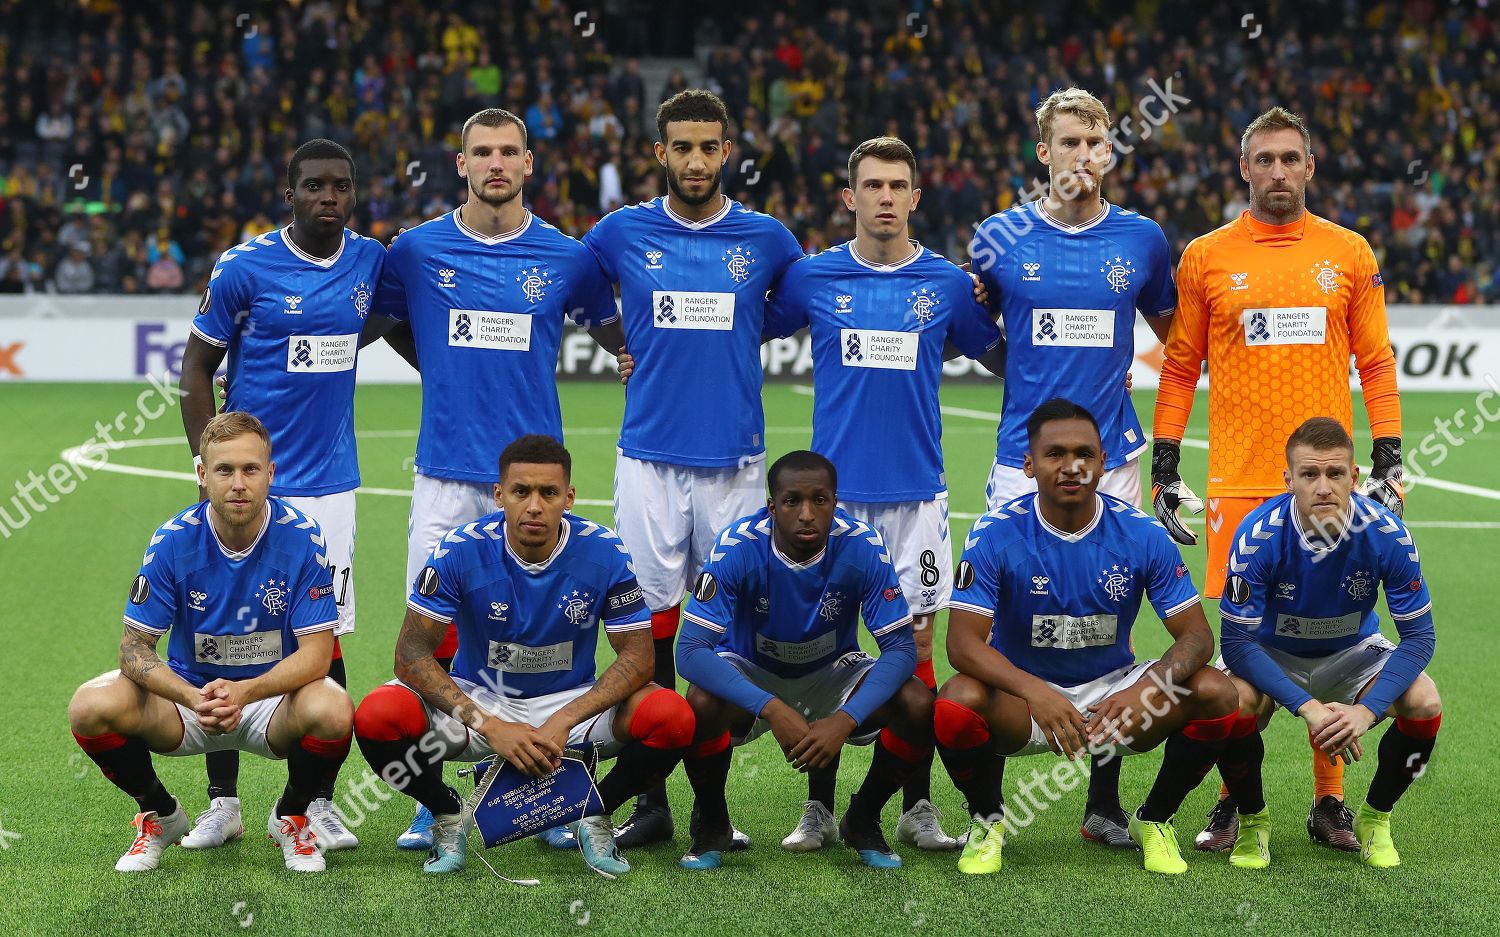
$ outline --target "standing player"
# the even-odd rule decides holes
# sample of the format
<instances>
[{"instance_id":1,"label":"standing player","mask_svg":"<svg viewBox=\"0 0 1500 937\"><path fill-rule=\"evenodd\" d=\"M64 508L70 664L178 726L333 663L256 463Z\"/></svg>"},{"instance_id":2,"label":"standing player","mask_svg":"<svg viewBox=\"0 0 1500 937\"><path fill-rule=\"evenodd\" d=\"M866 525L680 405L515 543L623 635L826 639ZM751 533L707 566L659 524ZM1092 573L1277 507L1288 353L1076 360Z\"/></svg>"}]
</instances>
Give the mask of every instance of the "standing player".
<instances>
[{"instance_id":1,"label":"standing player","mask_svg":"<svg viewBox=\"0 0 1500 937\"><path fill-rule=\"evenodd\" d=\"M1175 545L1151 516L1114 497L1097 493L1107 457L1093 416L1070 401L1055 399L1042 404L1029 418L1026 469L1039 491L1013 500L976 520L957 574L948 633L948 656L959 673L942 686L934 709L935 730L941 756L974 815L958 869L976 875L1000 871L1004 838L1000 792L1005 757L1049 752L1075 759L1087 745L1091 752L1140 753L1165 743L1163 761L1152 789L1129 823L1148 871L1178 875L1185 870L1171 818L1219 757L1236 716L1235 691L1226 676L1208 665L1214 638ZM1143 597L1148 599L1175 640L1159 660L1137 662L1132 649L1131 631Z\"/></svg>"},{"instance_id":2,"label":"standing player","mask_svg":"<svg viewBox=\"0 0 1500 937\"><path fill-rule=\"evenodd\" d=\"M747 209L720 193L720 176L731 151L728 116L722 100L706 90L688 90L674 95L658 108L655 154L665 171L669 195L611 212L583 237L609 278L619 285L625 342L638 368L627 386L615 477L615 518L621 536L635 560L638 576L652 619L658 685L676 686L673 650L683 596L723 525L755 511L763 499L764 425L760 352L767 294L791 263L803 256L798 242L778 219ZM671 838L673 827L664 785L644 797L618 832L622 849Z\"/></svg>"},{"instance_id":3,"label":"standing player","mask_svg":"<svg viewBox=\"0 0 1500 937\"><path fill-rule=\"evenodd\" d=\"M234 411L210 419L200 439L198 476L209 497L167 521L155 532L129 595L118 669L80 686L68 708L73 737L108 779L138 802L135 841L114 867L123 873L157 869L163 851L188 833L188 819L179 802L162 785L153 768L151 754L190 755L223 750L246 751L287 762L289 781L268 819L267 834L281 846L286 868L303 872L323 872L325 843L307 814L310 803L331 787L349 748L353 706L345 691L327 678L338 617L329 563L318 523L282 499L268 496L275 471L268 431L255 417ZM156 648L161 636L168 635L168 661L160 660Z\"/></svg>"},{"instance_id":4,"label":"standing player","mask_svg":"<svg viewBox=\"0 0 1500 937\"><path fill-rule=\"evenodd\" d=\"M1168 242L1156 221L1111 204L1102 198L1102 178L1113 162L1110 117L1102 102L1084 90L1072 88L1051 94L1036 111L1039 134L1037 157L1049 170L1048 196L987 218L977 229L971 249L973 268L999 302L1008 339L1004 397L995 457L985 493L990 511L1038 487L1024 471L1027 419L1039 404L1056 396L1075 401L1097 417L1108 457L1098 490L1142 507L1140 457L1148 445L1126 388L1134 351L1134 321L1138 311L1161 341L1165 341L1176 301ZM1082 836L1111 846L1132 848L1119 795L1120 760L1093 759Z\"/></svg>"},{"instance_id":5,"label":"standing player","mask_svg":"<svg viewBox=\"0 0 1500 937\"><path fill-rule=\"evenodd\" d=\"M475 761L495 753L530 776L541 777L558 768L564 748L596 746L605 757L619 755L614 769L597 784L605 813L583 818L576 837L588 865L612 878L630 869L616 849L608 812L670 773L693 739L693 713L681 695L648 682L653 665L649 617L624 547L612 530L568 513L574 502L570 453L551 436L527 434L501 452L499 482L491 484L496 511L446 533L417 577L396 649L396 680L374 690L362 701L355 719L360 750L379 775L426 806L435 817L435 843L423 871L448 874L465 868L467 829L473 815L441 777L445 759ZM452 676L434 655L452 626L459 631ZM617 658L596 677L597 624L601 624Z\"/></svg>"},{"instance_id":6,"label":"standing player","mask_svg":"<svg viewBox=\"0 0 1500 937\"><path fill-rule=\"evenodd\" d=\"M913 620L917 651L916 676L933 691L936 687L932 658L933 617L947 602L952 586L952 562L938 395L945 349L980 360L996 374L1004 369L1000 330L971 295L972 281L966 272L909 238L908 217L920 200L915 156L903 141L887 136L863 142L850 154L844 202L856 219L856 239L793 264L773 294L766 332L783 338L810 326L815 383L812 448L841 469L840 505L849 516L880 530L890 549ZM925 849L956 849L959 843L943 832L930 797L930 765L906 787L898 840ZM836 762L829 770L813 772L802 821L782 845L795 851L816 849L837 833L832 814ZM871 433L867 416L879 413L879 431Z\"/></svg>"},{"instance_id":7,"label":"standing player","mask_svg":"<svg viewBox=\"0 0 1500 937\"><path fill-rule=\"evenodd\" d=\"M1401 419L1394 354L1389 341L1382 282L1375 257L1364 237L1306 211L1305 190L1316 169L1309 132L1301 118L1277 106L1254 120L1244 131L1239 171L1250 187L1250 208L1236 220L1190 243L1179 267L1180 305L1163 364L1154 417L1153 500L1157 516L1181 544L1197 543L1176 515L1179 504L1200 512L1203 505L1179 477L1180 446L1193 404L1193 395L1205 358L1210 371L1207 596L1220 597L1234 531L1252 511L1284 490L1281 463L1274 457L1295 427L1314 415L1330 415L1352 431L1352 404L1348 375L1351 351L1358 369L1374 441L1374 468L1363 492L1400 517L1404 497L1401 485ZM1313 752L1315 791L1307 826L1314 841L1349 852L1358 848L1349 811L1343 805L1343 767ZM1235 841L1237 819L1233 801L1226 798L1215 808L1196 846L1217 852Z\"/></svg>"},{"instance_id":8,"label":"standing player","mask_svg":"<svg viewBox=\"0 0 1500 937\"><path fill-rule=\"evenodd\" d=\"M1290 492L1270 499L1243 519L1229 556L1227 585L1221 605L1224 662L1235 675L1241 715L1220 763L1223 775L1246 778L1234 788L1241 822L1229 861L1238 867L1263 868L1269 864L1269 816L1261 789L1261 765L1265 752L1259 731L1278 705L1304 719L1316 747L1329 760L1351 749L1357 758L1362 735L1389 714L1395 721L1381 737L1377 767L1366 799L1352 823L1363 864L1388 869L1401 863L1390 834L1390 814L1397 800L1424 770L1433 750L1442 715L1437 687L1424 671L1436 650L1432 606L1411 534L1391 510L1353 491L1358 478L1352 440L1339 420L1317 416L1303 423L1287 440L1284 484ZM1380 634L1376 584L1382 585L1401 642L1395 646Z\"/></svg>"},{"instance_id":9,"label":"standing player","mask_svg":"<svg viewBox=\"0 0 1500 937\"><path fill-rule=\"evenodd\" d=\"M534 166L524 123L509 111L493 108L474 113L465 123L456 162L458 175L467 181L468 199L461 207L406 231L393 243L375 302L378 311L404 322L393 335L411 334L423 378L421 423L416 453L405 584L409 591L440 536L491 511L495 448L528 434L541 433L562 441L562 419L554 374L566 316L589 328L596 341L615 353L623 339L613 295L592 254L579 243L527 211L520 196ZM397 844L418 851L432 847L431 818L421 811ZM457 634L452 629L436 653L439 660L452 660Z\"/></svg>"},{"instance_id":10,"label":"standing player","mask_svg":"<svg viewBox=\"0 0 1500 937\"><path fill-rule=\"evenodd\" d=\"M357 353L377 327L368 314L387 254L382 244L346 228L355 206L355 165L349 153L333 140L317 139L298 147L287 166L292 224L224 251L214 268L195 319L182 362L183 422L195 463L202 463L197 443L215 411L212 376L228 355L229 391L225 409L253 414L265 424L275 442L279 469L271 493L321 524L339 611L330 676L342 686L347 684L339 637L355 630L354 552L357 488L360 484L353 415ZM222 749L207 754L210 805L183 841L186 848L212 848L240 837L244 830L237 790L238 750ZM353 848L359 841L334 812L331 787L318 793L308 810L327 849Z\"/></svg>"},{"instance_id":11,"label":"standing player","mask_svg":"<svg viewBox=\"0 0 1500 937\"><path fill-rule=\"evenodd\" d=\"M693 684L688 696L697 720L695 742L684 767L695 792L693 843L680 865L690 869L717 868L732 836L725 791L732 755L731 738L743 744L770 730L788 760L803 772L828 768L847 741L876 744L871 768L839 826L839 836L869 867L894 868L902 865L879 830L881 809L910 775L929 769L932 750L932 693L913 676L916 649L908 626L912 618L880 531L837 509L837 470L827 458L806 450L785 454L768 471L769 505L723 529L686 607L681 660L683 673ZM858 650L859 618L881 647L877 660Z\"/></svg>"}]
</instances>

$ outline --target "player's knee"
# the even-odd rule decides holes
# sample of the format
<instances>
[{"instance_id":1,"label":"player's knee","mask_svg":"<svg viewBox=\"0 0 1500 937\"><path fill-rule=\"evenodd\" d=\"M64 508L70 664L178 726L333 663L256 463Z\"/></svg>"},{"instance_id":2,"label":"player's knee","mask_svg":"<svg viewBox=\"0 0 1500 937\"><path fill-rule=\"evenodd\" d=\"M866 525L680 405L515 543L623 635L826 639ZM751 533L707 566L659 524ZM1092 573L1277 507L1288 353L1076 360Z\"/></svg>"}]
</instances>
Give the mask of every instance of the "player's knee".
<instances>
[{"instance_id":1,"label":"player's knee","mask_svg":"<svg viewBox=\"0 0 1500 937\"><path fill-rule=\"evenodd\" d=\"M900 706L902 722L914 726L931 726L933 721L934 699L932 692L918 679L914 677L905 682L898 691L896 698Z\"/></svg>"},{"instance_id":2,"label":"player's knee","mask_svg":"<svg viewBox=\"0 0 1500 937\"><path fill-rule=\"evenodd\" d=\"M979 747L989 741L991 734L989 725L980 712L953 699L940 697L933 705L933 716L934 734L938 744L949 749L967 749Z\"/></svg>"},{"instance_id":3,"label":"player's knee","mask_svg":"<svg viewBox=\"0 0 1500 937\"><path fill-rule=\"evenodd\" d=\"M354 708L351 700L341 687L326 677L298 689L293 698L297 720L304 728L304 732L324 738L347 737L353 729Z\"/></svg>"},{"instance_id":4,"label":"player's knee","mask_svg":"<svg viewBox=\"0 0 1500 937\"><path fill-rule=\"evenodd\" d=\"M1197 703L1197 708L1202 715L1198 718L1215 718L1238 713L1240 709L1240 695L1228 676L1213 667L1204 667L1199 669L1190 679L1188 687Z\"/></svg>"},{"instance_id":5,"label":"player's knee","mask_svg":"<svg viewBox=\"0 0 1500 937\"><path fill-rule=\"evenodd\" d=\"M121 678L117 670L83 683L75 692L69 703L68 714L70 726L73 732L82 735L95 735L113 730L113 715L120 710L117 681Z\"/></svg>"},{"instance_id":6,"label":"player's knee","mask_svg":"<svg viewBox=\"0 0 1500 937\"><path fill-rule=\"evenodd\" d=\"M427 730L426 714L421 702L413 692L401 687L387 684L376 688L361 701L353 716L353 729L358 738L376 741L391 741L418 738Z\"/></svg>"},{"instance_id":7,"label":"player's knee","mask_svg":"<svg viewBox=\"0 0 1500 937\"><path fill-rule=\"evenodd\" d=\"M1397 700L1395 708L1399 717L1410 720L1428 720L1438 717L1442 711L1441 700L1434 681L1424 671Z\"/></svg>"},{"instance_id":8,"label":"player's knee","mask_svg":"<svg viewBox=\"0 0 1500 937\"><path fill-rule=\"evenodd\" d=\"M945 699L979 712L983 707L987 696L985 686L973 678L962 674L957 674L942 684L937 693L938 700Z\"/></svg>"},{"instance_id":9,"label":"player's knee","mask_svg":"<svg viewBox=\"0 0 1500 937\"><path fill-rule=\"evenodd\" d=\"M649 748L668 750L687 748L693 742L696 725L694 710L685 699L674 691L658 687L650 691L636 706L628 727L631 737Z\"/></svg>"}]
</instances>

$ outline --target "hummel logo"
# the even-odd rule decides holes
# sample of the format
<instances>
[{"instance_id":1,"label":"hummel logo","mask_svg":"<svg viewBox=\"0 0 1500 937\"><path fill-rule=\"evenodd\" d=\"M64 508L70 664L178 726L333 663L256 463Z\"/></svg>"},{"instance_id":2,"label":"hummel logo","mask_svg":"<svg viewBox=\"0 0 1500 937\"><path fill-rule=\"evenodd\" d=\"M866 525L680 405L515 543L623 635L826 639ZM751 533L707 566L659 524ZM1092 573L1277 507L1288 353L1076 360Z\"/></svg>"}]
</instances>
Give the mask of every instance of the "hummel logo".
<instances>
[{"instance_id":1,"label":"hummel logo","mask_svg":"<svg viewBox=\"0 0 1500 937\"><path fill-rule=\"evenodd\" d=\"M1039 275L1040 263L1036 262L1026 262L1022 266L1025 272L1022 278L1023 281L1040 281Z\"/></svg>"},{"instance_id":2,"label":"hummel logo","mask_svg":"<svg viewBox=\"0 0 1500 937\"><path fill-rule=\"evenodd\" d=\"M439 269L438 274L440 281L437 285L442 288L456 288L456 283L453 282L456 275L456 270L449 268Z\"/></svg>"},{"instance_id":3,"label":"hummel logo","mask_svg":"<svg viewBox=\"0 0 1500 937\"><path fill-rule=\"evenodd\" d=\"M1248 277L1248 272L1237 272L1229 275L1234 285L1231 287L1231 291L1240 291L1248 289L1246 281Z\"/></svg>"},{"instance_id":4,"label":"hummel logo","mask_svg":"<svg viewBox=\"0 0 1500 937\"><path fill-rule=\"evenodd\" d=\"M284 309L284 314L293 315L299 315L302 311L299 307L304 297L288 295L283 297L287 305Z\"/></svg>"},{"instance_id":5,"label":"hummel logo","mask_svg":"<svg viewBox=\"0 0 1500 937\"><path fill-rule=\"evenodd\" d=\"M646 269L650 269L654 270L663 269L661 262L663 255L663 251L659 250L646 250L644 254L646 262Z\"/></svg>"}]
</instances>

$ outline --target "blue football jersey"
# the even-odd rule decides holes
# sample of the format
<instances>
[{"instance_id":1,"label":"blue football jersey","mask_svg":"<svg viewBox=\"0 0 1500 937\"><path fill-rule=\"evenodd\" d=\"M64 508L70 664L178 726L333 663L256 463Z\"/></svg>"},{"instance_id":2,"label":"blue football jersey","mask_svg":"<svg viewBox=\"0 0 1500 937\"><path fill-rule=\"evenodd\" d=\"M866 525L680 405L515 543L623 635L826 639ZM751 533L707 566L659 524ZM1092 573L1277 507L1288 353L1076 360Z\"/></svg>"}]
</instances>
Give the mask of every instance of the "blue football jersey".
<instances>
[{"instance_id":1,"label":"blue football jersey","mask_svg":"<svg viewBox=\"0 0 1500 937\"><path fill-rule=\"evenodd\" d=\"M1066 227L1048 217L1034 201L992 216L981 223L971 244L972 268L1001 303L1002 319L1008 341L1002 417L998 428L996 459L1000 465L1021 467L1027 446L1026 421L1037 406L1058 395L1085 407L1099 423L1108 469L1119 467L1143 452L1149 444L1124 386L1134 355L1135 312L1157 316L1174 310L1177 300L1169 247L1160 226L1153 220L1107 203L1099 219L1077 227Z\"/></svg>"},{"instance_id":2,"label":"blue football jersey","mask_svg":"<svg viewBox=\"0 0 1500 937\"><path fill-rule=\"evenodd\" d=\"M989 642L1016 666L1057 686L1077 686L1134 663L1130 634L1144 594L1163 621L1199 602L1199 596L1176 548L1161 524L1124 500L1097 494L1094 519L1077 534L1064 533L1045 522L1032 492L978 518L966 541L949 606L994 618Z\"/></svg>"},{"instance_id":3,"label":"blue football jersey","mask_svg":"<svg viewBox=\"0 0 1500 937\"><path fill-rule=\"evenodd\" d=\"M1380 631L1375 607L1380 587L1384 588L1391 617L1399 624L1429 614L1432 604L1412 536L1400 519L1373 501L1355 492L1352 497L1353 518L1342 539L1331 545L1308 540L1289 493L1269 499L1246 517L1236 532L1229 559L1228 578L1221 602L1221 617L1244 626L1260 644L1301 656L1323 656L1352 646Z\"/></svg>"},{"instance_id":4,"label":"blue football jersey","mask_svg":"<svg viewBox=\"0 0 1500 937\"><path fill-rule=\"evenodd\" d=\"M770 512L764 508L727 526L717 540L683 613L685 618L722 635L717 648L735 654L778 676L797 677L830 666L837 657L859 649L857 629L861 616L871 634L878 637L908 625L912 619L887 548L877 530L837 509L825 550L802 565L787 558L773 545Z\"/></svg>"},{"instance_id":5,"label":"blue football jersey","mask_svg":"<svg viewBox=\"0 0 1500 937\"><path fill-rule=\"evenodd\" d=\"M586 327L607 324L619 315L612 291L592 255L580 243L530 213L518 230L489 238L466 226L456 209L405 232L393 243L376 299L376 311L411 323L422 379L422 414L416 453L416 470L430 477L486 482L495 481L500 450L521 436L538 432L562 440L562 422L555 375L565 316Z\"/></svg>"},{"instance_id":6,"label":"blue football jersey","mask_svg":"<svg viewBox=\"0 0 1500 937\"><path fill-rule=\"evenodd\" d=\"M244 680L263 674L299 648L298 636L333 629L339 618L321 530L317 522L276 497L269 498L266 525L249 551L235 560L224 550L212 525L209 502L201 502L168 520L153 534L125 606L124 624L151 635L168 634L168 665L177 674L197 687L217 678Z\"/></svg>"},{"instance_id":7,"label":"blue football jersey","mask_svg":"<svg viewBox=\"0 0 1500 937\"><path fill-rule=\"evenodd\" d=\"M760 348L765 320L766 295L792 262L804 256L797 241L781 222L726 198L721 212L698 223L676 216L663 197L610 212L583 237L611 281L619 284L626 345L637 365L628 385L619 446L625 455L642 460L701 467L735 466L765 451Z\"/></svg>"},{"instance_id":8,"label":"blue football jersey","mask_svg":"<svg viewBox=\"0 0 1500 937\"><path fill-rule=\"evenodd\" d=\"M302 252L283 229L259 236L227 250L218 258L191 330L206 342L226 349L229 389L226 410L250 412L265 425L271 437L276 471L271 493L286 496L316 496L350 490L360 485L353 412L359 338L386 260L386 249L377 241L346 230L340 251L323 260Z\"/></svg>"},{"instance_id":9,"label":"blue football jersey","mask_svg":"<svg viewBox=\"0 0 1500 937\"><path fill-rule=\"evenodd\" d=\"M520 698L532 698L592 684L596 676L597 622L611 633L650 628L650 619L626 548L612 530L577 516L564 515L560 541L548 560L534 565L518 558L506 542L503 510L451 530L439 541L417 579L407 605L425 616L457 626L458 649L451 672L456 676Z\"/></svg>"},{"instance_id":10,"label":"blue football jersey","mask_svg":"<svg viewBox=\"0 0 1500 937\"><path fill-rule=\"evenodd\" d=\"M852 241L795 262L772 294L767 333L781 338L810 327L814 372L813 450L827 456L838 468L840 497L862 502L927 501L945 491L939 394L945 345L950 342L969 357L978 357L1000 340L1000 330L973 298L972 279L957 266L921 245L908 260L892 265L874 264L859 256Z\"/></svg>"}]
</instances>

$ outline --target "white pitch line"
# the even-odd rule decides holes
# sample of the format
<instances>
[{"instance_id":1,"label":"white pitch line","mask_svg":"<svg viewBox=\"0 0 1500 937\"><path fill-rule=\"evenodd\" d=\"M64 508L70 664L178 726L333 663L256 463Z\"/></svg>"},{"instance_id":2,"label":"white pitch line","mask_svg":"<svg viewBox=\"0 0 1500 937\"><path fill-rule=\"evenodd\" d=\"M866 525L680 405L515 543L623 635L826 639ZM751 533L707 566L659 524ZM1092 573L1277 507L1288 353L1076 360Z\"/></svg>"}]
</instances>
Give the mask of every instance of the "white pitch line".
<instances>
[{"instance_id":1,"label":"white pitch line","mask_svg":"<svg viewBox=\"0 0 1500 937\"><path fill-rule=\"evenodd\" d=\"M1500 501L1500 490L1487 488L1439 479L1429 475L1413 481L1407 490L1409 492L1423 486L1428 486L1440 490ZM955 407L941 406L940 410L943 414L956 416L998 421L1001 415L997 413ZM1181 442L1183 446L1204 450L1209 450L1209 444L1205 441L1190 437L1184 437ZM797 385L793 389L801 394L804 385ZM1367 472L1369 467L1361 466L1361 472ZM807 388L807 393L811 394L811 388ZM1476 529L1489 529L1485 527Z\"/></svg>"},{"instance_id":2,"label":"white pitch line","mask_svg":"<svg viewBox=\"0 0 1500 937\"><path fill-rule=\"evenodd\" d=\"M1406 526L1413 529L1461 529L1484 530L1500 529L1500 522L1468 521L1407 521ZM962 520L974 520L983 515L971 513L954 511L949 514L951 519ZM1204 522L1201 517L1188 517L1182 519L1187 526L1202 527Z\"/></svg>"}]
</instances>

